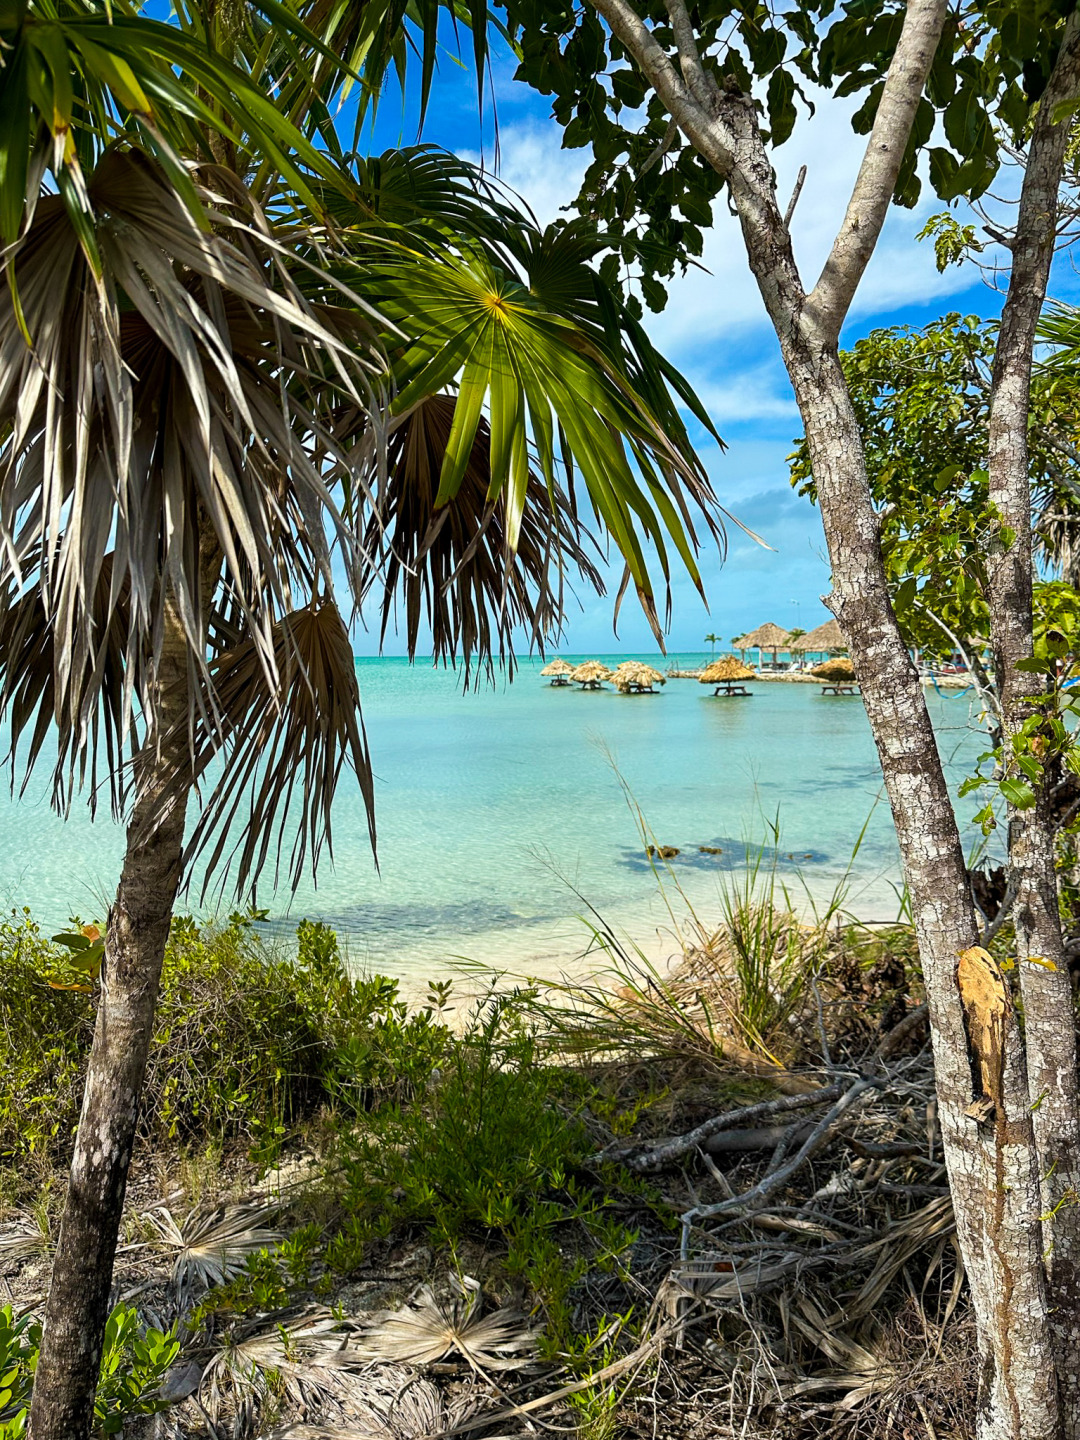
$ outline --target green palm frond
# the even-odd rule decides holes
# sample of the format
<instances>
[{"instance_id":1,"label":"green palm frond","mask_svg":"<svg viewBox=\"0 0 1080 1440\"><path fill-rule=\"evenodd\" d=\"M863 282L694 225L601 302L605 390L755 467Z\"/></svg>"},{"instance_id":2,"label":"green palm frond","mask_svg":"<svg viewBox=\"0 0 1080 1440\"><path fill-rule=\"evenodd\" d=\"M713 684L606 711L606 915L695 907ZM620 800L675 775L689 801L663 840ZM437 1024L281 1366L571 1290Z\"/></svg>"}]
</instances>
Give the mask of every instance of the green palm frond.
<instances>
[{"instance_id":1,"label":"green palm frond","mask_svg":"<svg viewBox=\"0 0 1080 1440\"><path fill-rule=\"evenodd\" d=\"M129 0L26 0L26 4L0 6L0 240L10 245L32 220L43 177L49 170L92 266L100 273L101 264L86 177L111 139L125 133L155 158L194 215L199 213L199 195L183 157L210 158L208 136L219 136L241 156L266 160L287 189L307 206L317 204L310 177L341 184L343 174L325 149L313 144L271 95L229 57L212 48L199 28L157 20ZM296 64L298 43L317 55L326 48L293 12L268 0L264 15L275 27L281 45L291 47Z\"/></svg>"},{"instance_id":2,"label":"green palm frond","mask_svg":"<svg viewBox=\"0 0 1080 1440\"><path fill-rule=\"evenodd\" d=\"M583 326L547 308L519 278L498 268L487 254L466 245L434 256L387 243L383 258L370 258L350 282L412 341L394 356L397 414L450 387L457 392L454 418L440 471L437 507L453 500L462 485L481 419L486 416L490 431L490 500L504 500L508 544L517 544L533 465L554 492L557 465L569 476L581 475L596 522L621 553L658 639L660 627L645 551L654 546L665 581L670 581L669 540L699 591L701 579L696 560L697 541L691 505L719 539L718 509L709 479L690 446L668 432L624 373Z\"/></svg>"}]
</instances>

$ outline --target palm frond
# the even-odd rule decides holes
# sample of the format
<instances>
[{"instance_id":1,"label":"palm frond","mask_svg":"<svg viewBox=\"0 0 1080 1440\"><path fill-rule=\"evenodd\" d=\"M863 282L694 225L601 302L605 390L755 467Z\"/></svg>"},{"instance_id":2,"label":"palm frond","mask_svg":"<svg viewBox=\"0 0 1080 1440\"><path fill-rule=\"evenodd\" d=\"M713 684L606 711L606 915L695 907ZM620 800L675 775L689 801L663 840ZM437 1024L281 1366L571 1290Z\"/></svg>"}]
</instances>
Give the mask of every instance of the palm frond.
<instances>
[{"instance_id":1,"label":"palm frond","mask_svg":"<svg viewBox=\"0 0 1080 1440\"><path fill-rule=\"evenodd\" d=\"M272 165L278 184L305 206L317 206L313 177L333 186L348 187L348 179L323 144L316 144L294 121L280 95L269 94L265 70L257 80L213 41L199 7L175 6L176 23L152 17L136 0L113 0L105 7L90 0L30 0L0 9L0 146L5 157L4 183L0 190L0 241L10 246L32 221L43 176L51 170L55 189L95 271L101 264L86 176L112 138L123 133L153 155L198 223L207 224L198 190L180 156L209 158L208 136L218 136L244 163L261 157ZM246 6L248 29L273 25L278 51L291 59L293 86L312 83L311 68L300 63L303 53L341 82L342 62L290 7L267 0L265 6Z\"/></svg>"},{"instance_id":2,"label":"palm frond","mask_svg":"<svg viewBox=\"0 0 1080 1440\"><path fill-rule=\"evenodd\" d=\"M174 1256L173 1281L179 1292L189 1295L197 1286L205 1289L227 1282L241 1272L251 1256L281 1240L283 1233L270 1225L276 1211L261 1205L221 1205L197 1208L178 1221L164 1204L148 1212L142 1217L155 1233L155 1246Z\"/></svg>"},{"instance_id":3,"label":"palm frond","mask_svg":"<svg viewBox=\"0 0 1080 1440\"><path fill-rule=\"evenodd\" d=\"M365 445L378 446L379 418L371 383L381 367L359 297L333 311L309 302L290 279L269 223L236 178L215 168L199 172L200 193L216 224L212 234L200 231L161 169L131 148L110 150L90 177L88 191L104 273L97 284L66 209L58 198L42 200L26 239L10 253L23 309L0 301L0 634L0 713L11 719L13 747L27 734L31 767L40 756L45 716L51 708L60 736L54 790L69 796L104 738L115 806L123 803L122 758L134 748L134 716L148 712L166 602L175 605L185 630L193 672L191 725L220 711L207 665L208 619L215 606L239 622L273 679L277 622L293 609L294 597L331 584L331 547L340 548L350 577L358 573L354 534L332 493L337 486L356 504L356 476L371 468L334 429L342 412L366 416ZM208 547L219 559L207 569Z\"/></svg>"},{"instance_id":4,"label":"palm frond","mask_svg":"<svg viewBox=\"0 0 1080 1440\"><path fill-rule=\"evenodd\" d=\"M433 1440L452 1434L455 1427L481 1411L486 1397L478 1387L459 1388L452 1397L445 1397L432 1382L404 1366L376 1365L366 1369L353 1386L343 1410L348 1418L340 1424L288 1424L272 1431L266 1440Z\"/></svg>"},{"instance_id":5,"label":"palm frond","mask_svg":"<svg viewBox=\"0 0 1080 1440\"><path fill-rule=\"evenodd\" d=\"M472 441L460 487L450 503L437 505L441 464L452 432L455 398L439 394L419 401L395 422L388 442L385 485L369 520L364 547L382 563L371 571L371 584L382 588L381 631L383 640L396 616L399 597L409 654L414 656L422 622L430 629L435 661L462 657L467 668L474 657L512 656L514 632L523 628L531 643L541 647L561 626L568 574L577 576L602 595L604 580L590 556L571 501L556 487L553 495L539 475L529 472L515 547L509 540L506 496L491 497L491 437L487 422L481 416Z\"/></svg>"},{"instance_id":6,"label":"palm frond","mask_svg":"<svg viewBox=\"0 0 1080 1440\"><path fill-rule=\"evenodd\" d=\"M507 1370L527 1365L534 1359L538 1330L522 1312L505 1307L483 1317L480 1284L469 1277L451 1277L452 1294L440 1299L429 1285L421 1288L414 1302L398 1311L383 1312L370 1318L355 1347L358 1355L369 1360L420 1365L432 1364L455 1354L480 1371Z\"/></svg>"},{"instance_id":7,"label":"palm frond","mask_svg":"<svg viewBox=\"0 0 1080 1440\"><path fill-rule=\"evenodd\" d=\"M556 464L581 477L596 521L622 553L644 610L659 640L661 631L645 550L654 547L666 583L670 581L669 540L696 586L701 587L692 504L713 534L723 536L710 480L692 450L667 431L623 371L582 326L545 306L522 279L496 266L488 255L466 245L434 256L387 243L385 259L367 258L354 285L413 342L393 360L400 391L394 404L398 414L451 386L458 392L453 421L441 468L437 507L454 499L463 481L476 435L486 410L490 434L490 501L504 496L508 543L516 545L531 474L527 436L531 434L535 467L550 489L555 485Z\"/></svg>"},{"instance_id":8,"label":"palm frond","mask_svg":"<svg viewBox=\"0 0 1080 1440\"><path fill-rule=\"evenodd\" d=\"M274 848L279 867L287 830L294 835L288 871L295 886L308 860L315 870L324 844L332 855L332 801L343 767L348 765L356 777L366 809L373 852L376 844L373 783L351 641L338 609L332 601L317 601L284 617L272 628L272 666L267 666L254 638L247 638L217 655L211 664L208 701L194 725L195 774L197 780L214 760L222 759L222 773L204 804L185 851L186 870L209 850L205 873L218 873L223 884L231 870L238 891L252 885ZM232 824L243 812L244 822L237 839Z\"/></svg>"}]
</instances>

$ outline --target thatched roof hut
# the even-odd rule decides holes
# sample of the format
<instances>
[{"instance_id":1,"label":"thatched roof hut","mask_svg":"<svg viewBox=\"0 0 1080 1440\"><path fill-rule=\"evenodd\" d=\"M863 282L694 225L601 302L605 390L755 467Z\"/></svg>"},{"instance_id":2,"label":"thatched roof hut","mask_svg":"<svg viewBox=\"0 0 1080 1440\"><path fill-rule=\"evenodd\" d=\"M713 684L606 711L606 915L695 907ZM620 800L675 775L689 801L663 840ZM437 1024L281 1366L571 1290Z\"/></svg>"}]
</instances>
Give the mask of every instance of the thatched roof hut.
<instances>
[{"instance_id":1,"label":"thatched roof hut","mask_svg":"<svg viewBox=\"0 0 1080 1440\"><path fill-rule=\"evenodd\" d=\"M749 649L757 649L759 665L762 660L762 651L770 651L774 665L776 664L778 651L788 648L789 633L770 621L741 637L737 643L737 648L743 653Z\"/></svg>"},{"instance_id":2,"label":"thatched roof hut","mask_svg":"<svg viewBox=\"0 0 1080 1440\"><path fill-rule=\"evenodd\" d=\"M814 677L830 682L845 682L852 683L856 680L855 672L850 660L845 657L838 657L815 667L811 672Z\"/></svg>"},{"instance_id":3,"label":"thatched roof hut","mask_svg":"<svg viewBox=\"0 0 1080 1440\"><path fill-rule=\"evenodd\" d=\"M787 648L789 633L770 621L741 637L738 643L738 649L754 649L774 651Z\"/></svg>"},{"instance_id":4,"label":"thatched roof hut","mask_svg":"<svg viewBox=\"0 0 1080 1440\"><path fill-rule=\"evenodd\" d=\"M612 677L617 690L622 694L639 693L652 693L652 687L657 684L666 684L666 676L652 667L640 661L627 661L621 663L616 669Z\"/></svg>"},{"instance_id":5,"label":"thatched roof hut","mask_svg":"<svg viewBox=\"0 0 1080 1440\"><path fill-rule=\"evenodd\" d=\"M560 658L556 658L543 668L540 673L542 677L550 677L552 685L561 686L569 685L574 668L568 662Z\"/></svg>"},{"instance_id":6,"label":"thatched roof hut","mask_svg":"<svg viewBox=\"0 0 1080 1440\"><path fill-rule=\"evenodd\" d=\"M790 642L790 651L804 654L840 652L848 649L847 642L836 620L831 619Z\"/></svg>"},{"instance_id":7,"label":"thatched roof hut","mask_svg":"<svg viewBox=\"0 0 1080 1440\"><path fill-rule=\"evenodd\" d=\"M699 682L703 684L717 684L754 678L754 671L733 656L725 656L710 663L700 673Z\"/></svg>"},{"instance_id":8,"label":"thatched roof hut","mask_svg":"<svg viewBox=\"0 0 1080 1440\"><path fill-rule=\"evenodd\" d=\"M570 677L573 682L582 684L584 688L598 689L606 681L612 679L612 672L598 660L588 660L577 666L572 672Z\"/></svg>"}]
</instances>

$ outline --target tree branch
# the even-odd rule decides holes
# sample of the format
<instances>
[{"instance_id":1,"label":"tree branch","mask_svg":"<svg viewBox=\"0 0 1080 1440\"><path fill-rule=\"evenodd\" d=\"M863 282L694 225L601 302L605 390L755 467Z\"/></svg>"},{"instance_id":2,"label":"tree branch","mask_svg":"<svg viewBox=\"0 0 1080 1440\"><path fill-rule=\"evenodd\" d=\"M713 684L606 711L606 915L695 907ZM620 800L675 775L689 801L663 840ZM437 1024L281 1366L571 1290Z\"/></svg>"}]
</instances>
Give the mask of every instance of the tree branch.
<instances>
[{"instance_id":1,"label":"tree branch","mask_svg":"<svg viewBox=\"0 0 1080 1440\"><path fill-rule=\"evenodd\" d=\"M818 281L807 300L806 313L828 340L836 340L858 285L876 245L892 197L925 83L938 45L948 8L946 0L908 0L903 28L887 76L870 137L843 222Z\"/></svg>"},{"instance_id":2,"label":"tree branch","mask_svg":"<svg viewBox=\"0 0 1080 1440\"><path fill-rule=\"evenodd\" d=\"M711 93L709 82L702 65L692 22L683 0L665 0L674 35L684 81L699 104L707 111L710 107Z\"/></svg>"},{"instance_id":3,"label":"tree branch","mask_svg":"<svg viewBox=\"0 0 1080 1440\"><path fill-rule=\"evenodd\" d=\"M594 9L606 21L614 35L638 64L672 117L695 147L725 177L732 165L731 141L723 126L690 89L652 33L626 0L591 0Z\"/></svg>"}]
</instances>

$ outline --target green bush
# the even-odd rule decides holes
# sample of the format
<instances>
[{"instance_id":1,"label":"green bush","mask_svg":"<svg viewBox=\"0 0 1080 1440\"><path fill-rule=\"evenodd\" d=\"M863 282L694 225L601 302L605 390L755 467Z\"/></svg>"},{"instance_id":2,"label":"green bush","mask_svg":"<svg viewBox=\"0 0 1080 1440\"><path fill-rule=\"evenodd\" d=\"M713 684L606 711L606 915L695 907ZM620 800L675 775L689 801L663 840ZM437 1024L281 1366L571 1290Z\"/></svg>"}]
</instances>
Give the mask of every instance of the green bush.
<instances>
[{"instance_id":1,"label":"green bush","mask_svg":"<svg viewBox=\"0 0 1080 1440\"><path fill-rule=\"evenodd\" d=\"M548 1343L559 1350L573 1339L571 1292L591 1264L613 1268L637 1237L615 1220L608 1191L583 1164L595 1146L582 1117L594 1091L582 1072L540 1063L531 1031L521 1021L517 996L490 998L473 1028L456 1040L425 1093L406 1103L386 1105L361 1117L343 1136L337 1185L345 1222L325 1253L328 1264L344 1272L359 1263L370 1240L419 1226L453 1255L469 1238L497 1242L506 1272L524 1282L543 1304L548 1324Z\"/></svg>"},{"instance_id":2,"label":"green bush","mask_svg":"<svg viewBox=\"0 0 1080 1440\"><path fill-rule=\"evenodd\" d=\"M351 976L332 930L306 921L298 927L295 953L269 951L247 918L237 915L224 924L202 925L187 917L175 918L164 965L155 1034L150 1051L141 1120L142 1135L157 1142L238 1139L267 1148L277 1145L291 1127L327 1104L355 1112L423 1086L447 1047L449 1033L431 1009L409 1015L393 980ZM69 983L68 952L44 938L25 912L0 925L0 1157L8 1161L36 1152L58 1161L68 1148L78 1117L84 1071L93 1032L95 989L57 989L57 976Z\"/></svg>"},{"instance_id":3,"label":"green bush","mask_svg":"<svg viewBox=\"0 0 1080 1440\"><path fill-rule=\"evenodd\" d=\"M141 1325L136 1309L121 1304L111 1313L106 1326L98 1386L95 1400L94 1437L121 1434L127 1419L157 1413L169 1403L160 1396L161 1383L179 1353L180 1343L173 1331L165 1333ZM21 1440L26 1433L28 1404L41 1340L41 1325L27 1317L15 1320L11 1307L0 1308L0 1440Z\"/></svg>"}]
</instances>

